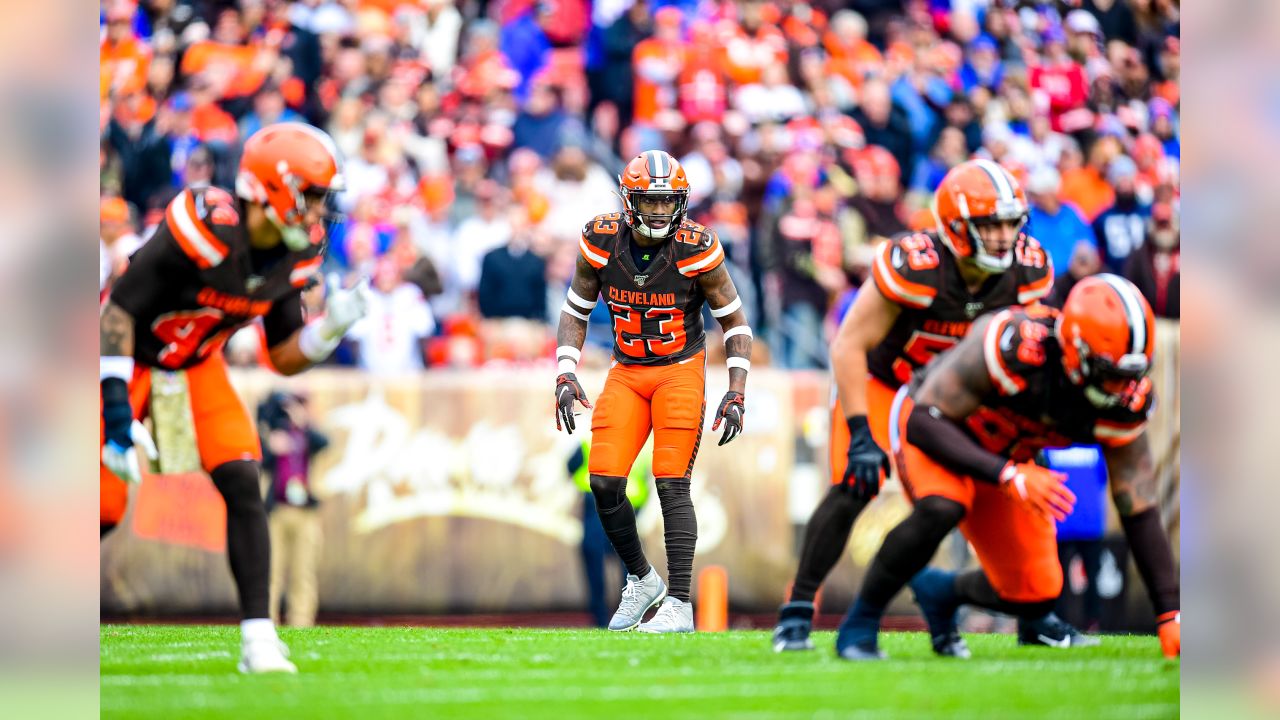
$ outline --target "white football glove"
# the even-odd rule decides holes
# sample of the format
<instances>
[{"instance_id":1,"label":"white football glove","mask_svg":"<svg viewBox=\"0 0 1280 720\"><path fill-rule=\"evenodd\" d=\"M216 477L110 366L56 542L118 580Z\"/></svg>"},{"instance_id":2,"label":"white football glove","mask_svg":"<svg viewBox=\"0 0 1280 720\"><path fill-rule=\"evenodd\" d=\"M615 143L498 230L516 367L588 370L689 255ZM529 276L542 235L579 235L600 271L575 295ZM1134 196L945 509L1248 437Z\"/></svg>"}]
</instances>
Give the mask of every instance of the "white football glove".
<instances>
[{"instance_id":1,"label":"white football glove","mask_svg":"<svg viewBox=\"0 0 1280 720\"><path fill-rule=\"evenodd\" d=\"M368 277L362 277L353 288L343 288L339 276L335 273L328 275L326 286L325 314L319 321L320 325L318 329L322 338L328 341L336 341L342 338L351 327L367 313L372 295Z\"/></svg>"},{"instance_id":2,"label":"white football glove","mask_svg":"<svg viewBox=\"0 0 1280 720\"><path fill-rule=\"evenodd\" d=\"M128 483L137 484L143 479L137 449L141 446L151 460L158 458L158 451L150 434L140 421L133 420L130 432L133 445L127 448L122 448L112 441L106 442L102 448L102 462L114 474Z\"/></svg>"}]
</instances>

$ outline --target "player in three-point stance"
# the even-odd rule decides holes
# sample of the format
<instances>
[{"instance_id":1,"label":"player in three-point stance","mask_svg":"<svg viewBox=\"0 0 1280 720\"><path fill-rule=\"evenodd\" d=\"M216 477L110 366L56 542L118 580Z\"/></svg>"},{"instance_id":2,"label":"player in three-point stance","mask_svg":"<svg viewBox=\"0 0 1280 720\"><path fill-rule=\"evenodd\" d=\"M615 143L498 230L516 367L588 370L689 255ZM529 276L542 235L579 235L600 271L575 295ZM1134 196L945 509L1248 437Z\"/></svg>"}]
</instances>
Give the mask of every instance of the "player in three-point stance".
<instances>
[{"instance_id":1,"label":"player in three-point stance","mask_svg":"<svg viewBox=\"0 0 1280 720\"><path fill-rule=\"evenodd\" d=\"M726 426L719 444L729 443L741 432L752 335L739 297L725 265L723 249L714 231L686 219L689 185L684 169L665 151L650 150L629 161L618 180L624 212L597 216L584 227L574 275L558 326L557 427L574 432L574 402L592 407L575 374L591 311L601 299L608 304L614 331L614 360L592 416L592 448L589 465L591 487L605 531L628 571L620 605L609 624L610 630L666 633L694 631L690 587L697 528L690 492L690 476L700 442L705 410L705 337L701 309L706 302L724 330L730 387L718 406L712 432ZM624 487L632 464L652 430L654 437L652 469L664 518L669 587L646 560ZM651 621L641 623L646 612L660 606Z\"/></svg>"},{"instance_id":2,"label":"player in three-point stance","mask_svg":"<svg viewBox=\"0 0 1280 720\"><path fill-rule=\"evenodd\" d=\"M1061 475L1033 462L1040 449L1082 443L1102 445L1112 495L1131 549L1157 615L1162 650L1170 657L1180 654L1179 580L1172 553L1153 500L1154 464L1145 428L1153 400L1150 371L1155 339L1152 309L1131 282L1105 273L1082 280L1071 290L1061 312L1044 307L1012 308L979 319L963 340L920 372L895 397L890 416L891 445L903 485L914 505L911 515L889 533L866 574L858 599L845 617L837 638L837 653L850 660L882 658L876 642L881 617L890 599L910 580L938 652L963 658L969 654L955 627L957 606L968 603L1021 617L1038 617L1052 607L1062 590L1063 575L1057 554L1055 520L1066 518L1076 501ZM982 568L964 574L924 568L945 535L958 526L974 548Z\"/></svg>"}]
</instances>

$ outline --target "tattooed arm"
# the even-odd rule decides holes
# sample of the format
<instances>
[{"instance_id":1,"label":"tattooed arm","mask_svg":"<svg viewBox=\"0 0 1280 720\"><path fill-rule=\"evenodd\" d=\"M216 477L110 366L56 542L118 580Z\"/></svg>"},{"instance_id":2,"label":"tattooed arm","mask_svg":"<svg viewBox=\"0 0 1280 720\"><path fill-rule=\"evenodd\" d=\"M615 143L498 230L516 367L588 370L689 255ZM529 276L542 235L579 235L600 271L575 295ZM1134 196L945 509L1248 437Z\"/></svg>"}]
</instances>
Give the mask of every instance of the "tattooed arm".
<instances>
[{"instance_id":1,"label":"tattooed arm","mask_svg":"<svg viewBox=\"0 0 1280 720\"><path fill-rule=\"evenodd\" d=\"M1155 505L1155 465L1147 434L1144 430L1138 437L1131 442L1117 447L1104 447L1103 454L1108 471L1111 494L1117 510L1122 517L1138 515Z\"/></svg>"},{"instance_id":2,"label":"tattooed arm","mask_svg":"<svg viewBox=\"0 0 1280 720\"><path fill-rule=\"evenodd\" d=\"M729 362L729 388L731 392L744 393L752 349L753 338L748 323L746 314L734 284L728 272L726 264L722 263L711 271L698 276L698 281L715 317L725 332L726 357L731 360L736 359L745 362Z\"/></svg>"},{"instance_id":3,"label":"tattooed arm","mask_svg":"<svg viewBox=\"0 0 1280 720\"><path fill-rule=\"evenodd\" d=\"M575 273L565 302L562 307L557 332L557 349L558 369L556 393L556 411L557 429L565 429L571 434L576 427L574 405L575 399L588 409L592 406L576 377L576 367L581 357L581 349L585 340L590 313L597 303L600 290L600 282L596 271L580 253L577 258Z\"/></svg>"},{"instance_id":4,"label":"tattooed arm","mask_svg":"<svg viewBox=\"0 0 1280 720\"><path fill-rule=\"evenodd\" d=\"M100 314L100 357L121 357L132 358L134 345L134 318L125 310L112 302L108 301Z\"/></svg>"}]
</instances>

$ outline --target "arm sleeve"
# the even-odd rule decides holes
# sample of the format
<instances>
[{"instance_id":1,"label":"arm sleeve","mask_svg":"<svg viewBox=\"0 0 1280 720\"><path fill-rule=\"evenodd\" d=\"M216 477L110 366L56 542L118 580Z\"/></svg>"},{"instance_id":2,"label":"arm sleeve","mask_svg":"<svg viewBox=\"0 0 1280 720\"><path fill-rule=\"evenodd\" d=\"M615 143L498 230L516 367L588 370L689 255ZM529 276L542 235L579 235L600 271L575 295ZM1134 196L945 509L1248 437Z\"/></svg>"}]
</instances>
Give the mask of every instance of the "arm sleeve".
<instances>
[{"instance_id":1,"label":"arm sleeve","mask_svg":"<svg viewBox=\"0 0 1280 720\"><path fill-rule=\"evenodd\" d=\"M268 348L273 348L285 341L304 325L301 302L301 296L300 292L295 292L274 303L271 309L263 318L263 322Z\"/></svg>"},{"instance_id":2,"label":"arm sleeve","mask_svg":"<svg viewBox=\"0 0 1280 720\"><path fill-rule=\"evenodd\" d=\"M980 446L957 425L934 408L917 405L913 407L907 422L907 433L910 442L930 457L952 470L990 484L998 484L1000 473L1010 460L986 450Z\"/></svg>"}]
</instances>

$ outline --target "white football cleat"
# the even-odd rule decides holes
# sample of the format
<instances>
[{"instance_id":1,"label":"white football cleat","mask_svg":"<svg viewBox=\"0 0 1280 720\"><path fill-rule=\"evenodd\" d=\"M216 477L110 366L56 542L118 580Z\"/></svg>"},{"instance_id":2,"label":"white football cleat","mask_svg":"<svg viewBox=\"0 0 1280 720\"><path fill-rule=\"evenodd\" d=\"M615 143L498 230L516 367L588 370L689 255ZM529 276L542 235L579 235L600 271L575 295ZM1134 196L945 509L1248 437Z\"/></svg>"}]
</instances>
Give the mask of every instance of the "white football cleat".
<instances>
[{"instance_id":1,"label":"white football cleat","mask_svg":"<svg viewBox=\"0 0 1280 720\"><path fill-rule=\"evenodd\" d=\"M655 615L651 620L640 625L637 631L645 633L691 633L695 631L692 604L673 597L667 597Z\"/></svg>"},{"instance_id":2,"label":"white football cleat","mask_svg":"<svg viewBox=\"0 0 1280 720\"><path fill-rule=\"evenodd\" d=\"M643 580L632 574L627 574L627 581L622 593L620 605L610 621L609 631L626 631L634 628L641 623L643 617L648 610L660 604L667 596L667 587L654 568L651 565Z\"/></svg>"},{"instance_id":3,"label":"white football cleat","mask_svg":"<svg viewBox=\"0 0 1280 720\"><path fill-rule=\"evenodd\" d=\"M276 638L258 638L251 640L245 640L242 644L242 653L238 668L241 673L253 674L275 672L296 673L298 668L287 658L288 650L284 643Z\"/></svg>"}]
</instances>

